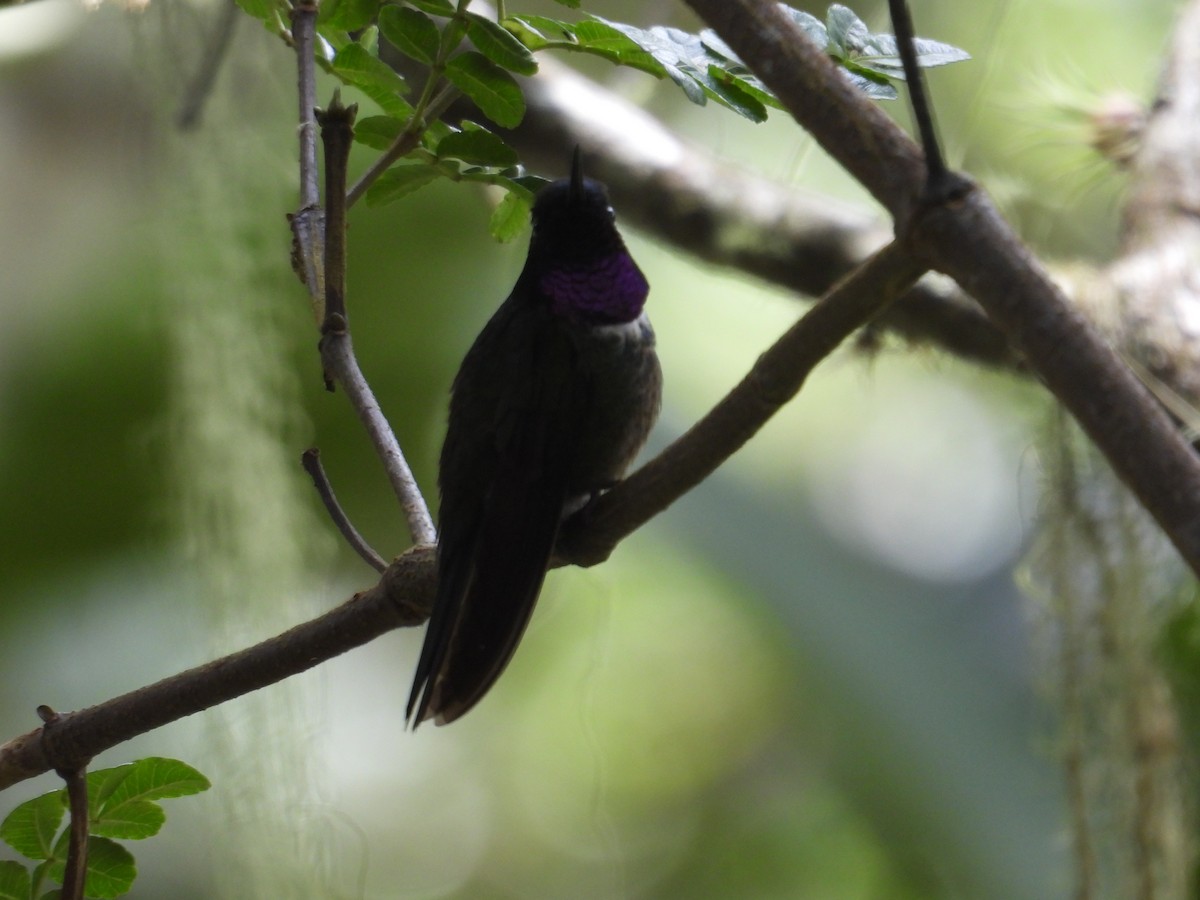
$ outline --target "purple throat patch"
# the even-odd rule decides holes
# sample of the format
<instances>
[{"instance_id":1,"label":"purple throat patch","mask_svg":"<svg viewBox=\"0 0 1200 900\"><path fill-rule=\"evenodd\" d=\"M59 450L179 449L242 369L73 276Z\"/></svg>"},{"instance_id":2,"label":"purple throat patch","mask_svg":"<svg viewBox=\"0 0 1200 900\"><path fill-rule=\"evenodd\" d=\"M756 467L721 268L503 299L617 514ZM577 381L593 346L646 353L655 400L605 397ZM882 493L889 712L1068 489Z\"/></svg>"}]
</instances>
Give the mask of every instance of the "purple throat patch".
<instances>
[{"instance_id":1,"label":"purple throat patch","mask_svg":"<svg viewBox=\"0 0 1200 900\"><path fill-rule=\"evenodd\" d=\"M608 323L623 323L635 320L642 312L649 290L647 281L628 253L620 252L600 259L588 264L555 267L546 272L540 280L540 289L549 300L552 312L571 318Z\"/></svg>"}]
</instances>

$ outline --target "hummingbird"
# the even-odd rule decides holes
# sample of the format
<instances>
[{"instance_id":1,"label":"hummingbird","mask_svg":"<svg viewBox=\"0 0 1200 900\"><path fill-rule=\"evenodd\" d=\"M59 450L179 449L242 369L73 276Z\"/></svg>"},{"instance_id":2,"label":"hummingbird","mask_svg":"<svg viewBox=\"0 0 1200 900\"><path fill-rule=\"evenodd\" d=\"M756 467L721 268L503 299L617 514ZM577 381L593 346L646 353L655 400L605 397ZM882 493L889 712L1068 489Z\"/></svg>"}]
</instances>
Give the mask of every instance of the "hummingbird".
<instances>
[{"instance_id":1,"label":"hummingbird","mask_svg":"<svg viewBox=\"0 0 1200 900\"><path fill-rule=\"evenodd\" d=\"M414 728L429 718L444 725L461 717L483 698L510 662L534 610L561 523L621 478L645 441L660 409L662 379L653 330L644 310L649 285L619 235L605 186L583 175L577 147L570 175L540 190L532 207L532 233L526 262L512 290L470 347L452 384L447 431L439 462L438 586L406 713Z\"/></svg>"}]
</instances>

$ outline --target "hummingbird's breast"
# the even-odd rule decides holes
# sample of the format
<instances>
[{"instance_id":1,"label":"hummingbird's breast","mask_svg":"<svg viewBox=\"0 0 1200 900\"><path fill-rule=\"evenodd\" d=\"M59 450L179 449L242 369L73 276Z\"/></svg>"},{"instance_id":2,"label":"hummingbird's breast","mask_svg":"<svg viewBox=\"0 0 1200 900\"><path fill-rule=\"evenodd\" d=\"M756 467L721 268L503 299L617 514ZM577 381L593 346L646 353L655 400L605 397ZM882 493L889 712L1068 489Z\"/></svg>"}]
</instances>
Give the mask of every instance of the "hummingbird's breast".
<instances>
[{"instance_id":1,"label":"hummingbird's breast","mask_svg":"<svg viewBox=\"0 0 1200 900\"><path fill-rule=\"evenodd\" d=\"M655 349L655 335L647 316L643 312L631 321L605 325L576 326L576 344L581 372L592 383L591 401L583 422L577 460L568 483L570 496L583 499L619 481L645 442L660 410L662 375Z\"/></svg>"}]
</instances>

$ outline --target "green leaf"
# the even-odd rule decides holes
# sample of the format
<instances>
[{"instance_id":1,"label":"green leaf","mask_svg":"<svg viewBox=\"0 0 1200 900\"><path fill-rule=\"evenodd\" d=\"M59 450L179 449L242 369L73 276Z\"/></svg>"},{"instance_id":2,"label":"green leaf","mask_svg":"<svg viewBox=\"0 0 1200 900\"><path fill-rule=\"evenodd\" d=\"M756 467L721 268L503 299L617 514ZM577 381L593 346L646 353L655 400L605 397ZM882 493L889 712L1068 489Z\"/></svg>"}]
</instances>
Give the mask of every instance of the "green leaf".
<instances>
[{"instance_id":1,"label":"green leaf","mask_svg":"<svg viewBox=\"0 0 1200 900\"><path fill-rule=\"evenodd\" d=\"M408 0L410 5L433 15L446 16L452 16L455 11L454 4L448 0Z\"/></svg>"},{"instance_id":2,"label":"green leaf","mask_svg":"<svg viewBox=\"0 0 1200 900\"><path fill-rule=\"evenodd\" d=\"M593 18L574 25L573 33L578 42L578 49L603 56L618 64L640 69L661 78L668 73L657 59L611 23L593 16Z\"/></svg>"},{"instance_id":3,"label":"green leaf","mask_svg":"<svg viewBox=\"0 0 1200 900\"><path fill-rule=\"evenodd\" d=\"M15 850L34 860L48 859L53 854L54 838L65 814L65 790L58 790L32 799L17 806L0 824L0 838Z\"/></svg>"},{"instance_id":4,"label":"green leaf","mask_svg":"<svg viewBox=\"0 0 1200 900\"><path fill-rule=\"evenodd\" d=\"M870 31L862 20L850 9L839 4L833 4L828 8L826 21L829 51L838 55L849 57L855 55L856 49L861 48L870 37Z\"/></svg>"},{"instance_id":5,"label":"green leaf","mask_svg":"<svg viewBox=\"0 0 1200 900\"><path fill-rule=\"evenodd\" d=\"M158 833L165 821L165 813L159 804L146 800L127 800L106 810L91 822L89 830L91 834L112 838L129 839L145 839Z\"/></svg>"},{"instance_id":6,"label":"green leaf","mask_svg":"<svg viewBox=\"0 0 1200 900\"><path fill-rule=\"evenodd\" d=\"M726 67L730 62L727 56L713 53L707 46L701 35L688 33L679 29L657 26L645 30L621 23L606 23L627 37L652 56L692 102L703 105L708 98L712 98L752 121L759 122L766 120L767 114L763 101L733 77L727 77Z\"/></svg>"},{"instance_id":7,"label":"green leaf","mask_svg":"<svg viewBox=\"0 0 1200 900\"><path fill-rule=\"evenodd\" d=\"M521 175L511 179L511 183L518 186L527 192L529 201L532 203L533 199L540 190L553 182L549 179L541 176L533 175Z\"/></svg>"},{"instance_id":8,"label":"green leaf","mask_svg":"<svg viewBox=\"0 0 1200 900\"><path fill-rule=\"evenodd\" d=\"M525 111L525 102L520 88L510 74L478 52L467 51L451 59L446 65L446 77L475 103L487 117L503 127L514 128L521 122Z\"/></svg>"},{"instance_id":9,"label":"green leaf","mask_svg":"<svg viewBox=\"0 0 1200 900\"><path fill-rule=\"evenodd\" d=\"M468 13L467 36L475 47L494 63L506 69L522 75L535 75L539 66L529 49L511 33L492 20L476 14Z\"/></svg>"},{"instance_id":10,"label":"green leaf","mask_svg":"<svg viewBox=\"0 0 1200 900\"><path fill-rule=\"evenodd\" d=\"M559 4L569 8L576 9L580 8L581 4L581 0L556 0Z\"/></svg>"},{"instance_id":11,"label":"green leaf","mask_svg":"<svg viewBox=\"0 0 1200 900\"><path fill-rule=\"evenodd\" d=\"M119 766L90 772L87 776L87 780L89 811L93 817L116 789L133 771L134 765L130 763Z\"/></svg>"},{"instance_id":12,"label":"green leaf","mask_svg":"<svg viewBox=\"0 0 1200 900\"><path fill-rule=\"evenodd\" d=\"M370 56L364 48L354 42L337 51L333 61L334 71L348 83L356 86L375 101L386 114L399 118L406 118L412 114L412 107L399 96L408 90L403 79L377 58Z\"/></svg>"},{"instance_id":13,"label":"green leaf","mask_svg":"<svg viewBox=\"0 0 1200 900\"><path fill-rule=\"evenodd\" d=\"M354 137L356 141L377 150L384 150L391 146L405 126L406 122L389 116L372 116L356 121L354 128Z\"/></svg>"},{"instance_id":14,"label":"green leaf","mask_svg":"<svg viewBox=\"0 0 1200 900\"><path fill-rule=\"evenodd\" d=\"M854 86L873 99L882 100L894 100L899 96L897 90L886 77L869 69L863 68L847 60L840 60L844 74Z\"/></svg>"},{"instance_id":15,"label":"green leaf","mask_svg":"<svg viewBox=\"0 0 1200 900\"><path fill-rule=\"evenodd\" d=\"M699 33L699 38L707 50L711 53L733 62L744 68L744 64L736 54L716 32L711 29L705 29Z\"/></svg>"},{"instance_id":16,"label":"green leaf","mask_svg":"<svg viewBox=\"0 0 1200 900\"><path fill-rule=\"evenodd\" d=\"M373 22L378 14L381 0L321 0L318 19L320 26L345 31L356 31L364 28Z\"/></svg>"},{"instance_id":17,"label":"green leaf","mask_svg":"<svg viewBox=\"0 0 1200 900\"><path fill-rule=\"evenodd\" d=\"M397 73L379 59L371 55L359 44L351 43L338 51L333 60L333 69L348 82L361 87L381 87L398 94L408 93L408 86Z\"/></svg>"},{"instance_id":18,"label":"green leaf","mask_svg":"<svg viewBox=\"0 0 1200 900\"><path fill-rule=\"evenodd\" d=\"M88 856L84 890L85 897L107 900L121 896L129 891L136 877L137 872L135 862L131 853L121 845L102 837L95 837L88 840ZM65 859L51 864L47 869L49 877L61 883L65 872Z\"/></svg>"},{"instance_id":19,"label":"green leaf","mask_svg":"<svg viewBox=\"0 0 1200 900\"><path fill-rule=\"evenodd\" d=\"M388 6L381 11L379 18L380 30L385 38L402 53L426 65L432 65L438 54L440 35L438 27L429 16L419 10L408 7Z\"/></svg>"},{"instance_id":20,"label":"green leaf","mask_svg":"<svg viewBox=\"0 0 1200 900\"><path fill-rule=\"evenodd\" d=\"M457 49L462 42L467 30L467 23L463 17L455 16L446 25L442 30L440 36L440 56L444 58Z\"/></svg>"},{"instance_id":21,"label":"green leaf","mask_svg":"<svg viewBox=\"0 0 1200 900\"><path fill-rule=\"evenodd\" d=\"M392 202L412 193L424 185L438 178L440 174L436 168L422 164L409 164L392 167L376 180L367 190L365 200L369 206L379 206Z\"/></svg>"},{"instance_id":22,"label":"green leaf","mask_svg":"<svg viewBox=\"0 0 1200 900\"><path fill-rule=\"evenodd\" d=\"M132 763L130 772L108 797L102 811L106 813L132 801L149 801L173 798L200 793L210 788L211 784L207 778L193 767L177 759L158 757L148 757Z\"/></svg>"},{"instance_id":23,"label":"green leaf","mask_svg":"<svg viewBox=\"0 0 1200 900\"><path fill-rule=\"evenodd\" d=\"M32 887L30 873L24 866L17 862L9 860L0 861L0 900L29 900Z\"/></svg>"},{"instance_id":24,"label":"green leaf","mask_svg":"<svg viewBox=\"0 0 1200 900\"><path fill-rule=\"evenodd\" d=\"M926 38L916 37L914 41L918 65L924 68L930 68L968 60L972 58L970 53L960 48L934 40ZM894 45L895 39L890 35L880 35L879 38L886 37L890 38Z\"/></svg>"},{"instance_id":25,"label":"green leaf","mask_svg":"<svg viewBox=\"0 0 1200 900\"><path fill-rule=\"evenodd\" d=\"M499 168L504 168L516 165L519 161L518 154L499 137L489 131L477 128L452 133L441 140L436 148L437 157L452 157L468 163Z\"/></svg>"},{"instance_id":26,"label":"green leaf","mask_svg":"<svg viewBox=\"0 0 1200 900\"><path fill-rule=\"evenodd\" d=\"M549 46L576 45L578 42L569 23L537 15L521 15L505 18L504 25L530 50L539 50Z\"/></svg>"},{"instance_id":27,"label":"green leaf","mask_svg":"<svg viewBox=\"0 0 1200 900\"><path fill-rule=\"evenodd\" d=\"M822 49L826 49L829 43L829 38L826 27L820 20L805 12L792 8L781 2L778 7Z\"/></svg>"},{"instance_id":28,"label":"green leaf","mask_svg":"<svg viewBox=\"0 0 1200 900\"><path fill-rule=\"evenodd\" d=\"M502 242L510 241L523 231L529 222L531 206L527 198L515 192L509 192L497 206L490 219L489 229L494 238Z\"/></svg>"},{"instance_id":29,"label":"green leaf","mask_svg":"<svg viewBox=\"0 0 1200 900\"><path fill-rule=\"evenodd\" d=\"M710 73L714 79L730 84L759 102L765 107L772 107L781 110L785 108L775 95L755 76L747 72L742 72L739 67L722 68L718 66L710 67Z\"/></svg>"},{"instance_id":30,"label":"green leaf","mask_svg":"<svg viewBox=\"0 0 1200 900\"><path fill-rule=\"evenodd\" d=\"M706 84L718 97L721 102L742 116L756 123L761 123L767 119L767 111L764 99L743 80L715 64L710 64Z\"/></svg>"},{"instance_id":31,"label":"green leaf","mask_svg":"<svg viewBox=\"0 0 1200 900\"><path fill-rule=\"evenodd\" d=\"M841 64L853 63L853 70L863 74L869 71L891 79L905 79L895 36L885 33L873 34L855 14L846 8L835 4L828 11L829 33L829 51ZM913 42L918 64L923 67L939 66L970 59L970 55L961 49L934 40L917 37Z\"/></svg>"}]
</instances>

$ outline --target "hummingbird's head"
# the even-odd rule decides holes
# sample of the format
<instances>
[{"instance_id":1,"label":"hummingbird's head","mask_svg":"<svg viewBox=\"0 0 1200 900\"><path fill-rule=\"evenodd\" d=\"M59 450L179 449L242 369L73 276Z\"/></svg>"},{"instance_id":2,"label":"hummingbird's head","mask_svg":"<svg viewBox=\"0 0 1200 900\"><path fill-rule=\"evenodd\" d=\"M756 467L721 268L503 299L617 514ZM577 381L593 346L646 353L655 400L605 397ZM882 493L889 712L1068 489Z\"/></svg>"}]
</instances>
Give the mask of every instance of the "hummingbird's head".
<instances>
[{"instance_id":1,"label":"hummingbird's head","mask_svg":"<svg viewBox=\"0 0 1200 900\"><path fill-rule=\"evenodd\" d=\"M532 209L533 231L530 252L551 262L588 262L625 249L615 225L614 214L604 185L583 175L578 146L574 152L571 175L547 185L538 195Z\"/></svg>"},{"instance_id":2,"label":"hummingbird's head","mask_svg":"<svg viewBox=\"0 0 1200 900\"><path fill-rule=\"evenodd\" d=\"M648 293L648 283L626 248L616 226L606 190L602 184L583 176L577 147L570 177L551 183L540 192L532 209L533 233L523 279L532 289L530 296L541 298L555 313L571 320L600 325L634 322L640 316Z\"/></svg>"}]
</instances>

